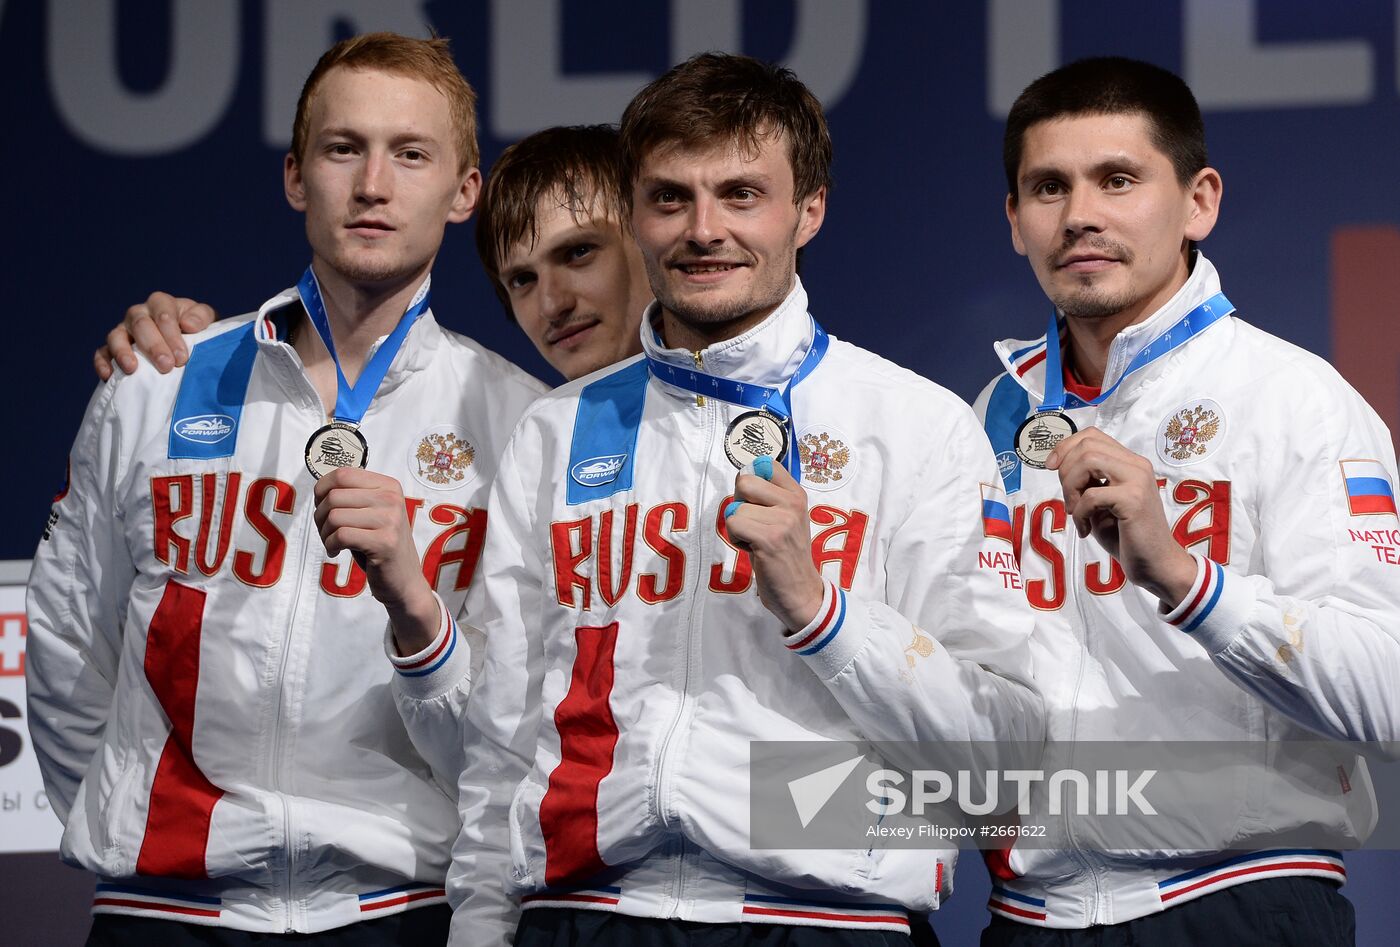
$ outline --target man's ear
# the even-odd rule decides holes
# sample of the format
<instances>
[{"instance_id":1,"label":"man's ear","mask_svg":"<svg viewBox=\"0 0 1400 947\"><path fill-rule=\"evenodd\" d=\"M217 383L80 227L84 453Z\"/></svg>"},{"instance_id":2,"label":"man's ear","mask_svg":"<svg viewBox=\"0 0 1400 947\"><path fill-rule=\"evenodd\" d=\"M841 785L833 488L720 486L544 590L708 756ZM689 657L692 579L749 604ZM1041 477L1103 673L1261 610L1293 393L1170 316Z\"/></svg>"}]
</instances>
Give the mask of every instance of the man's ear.
<instances>
[{"instance_id":1,"label":"man's ear","mask_svg":"<svg viewBox=\"0 0 1400 947\"><path fill-rule=\"evenodd\" d=\"M284 158L284 192L289 205L294 209L300 212L306 212L306 199L305 188L298 161L290 151Z\"/></svg>"},{"instance_id":2,"label":"man's ear","mask_svg":"<svg viewBox=\"0 0 1400 947\"><path fill-rule=\"evenodd\" d=\"M449 223L460 223L466 221L474 213L479 200L482 184L482 177L479 169L474 167L469 170L462 180L458 190L454 196L448 219Z\"/></svg>"},{"instance_id":3,"label":"man's ear","mask_svg":"<svg viewBox=\"0 0 1400 947\"><path fill-rule=\"evenodd\" d=\"M1219 172L1209 166L1198 171L1186 193L1190 203L1184 237L1189 241L1203 241L1213 229L1217 221L1223 193L1223 183Z\"/></svg>"},{"instance_id":4,"label":"man's ear","mask_svg":"<svg viewBox=\"0 0 1400 947\"><path fill-rule=\"evenodd\" d=\"M799 212L800 216L796 238L796 246L800 248L806 245L817 233L820 229L824 220L826 205L827 188L823 186L811 195L803 199L799 204Z\"/></svg>"},{"instance_id":5,"label":"man's ear","mask_svg":"<svg viewBox=\"0 0 1400 947\"><path fill-rule=\"evenodd\" d=\"M1012 194L1008 194L1005 203L1005 212L1010 228L1013 247L1019 255L1026 256L1027 252L1019 234L1018 217L1018 205Z\"/></svg>"}]
</instances>

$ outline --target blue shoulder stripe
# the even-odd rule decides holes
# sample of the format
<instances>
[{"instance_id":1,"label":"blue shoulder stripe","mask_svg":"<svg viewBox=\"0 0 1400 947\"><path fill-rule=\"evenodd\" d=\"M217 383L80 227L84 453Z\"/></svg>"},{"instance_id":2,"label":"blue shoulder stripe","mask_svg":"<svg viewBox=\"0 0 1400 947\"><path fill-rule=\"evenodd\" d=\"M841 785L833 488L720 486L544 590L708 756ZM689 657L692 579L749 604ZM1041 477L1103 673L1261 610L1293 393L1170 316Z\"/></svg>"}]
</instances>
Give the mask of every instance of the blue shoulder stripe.
<instances>
[{"instance_id":1,"label":"blue shoulder stripe","mask_svg":"<svg viewBox=\"0 0 1400 947\"><path fill-rule=\"evenodd\" d=\"M1009 494L1018 491L1021 485L1022 465L1015 452L1015 432L1030 412L1030 403L1028 394L1011 374L1003 375L997 383L989 400L984 421L984 427L992 446L1003 481L1005 491Z\"/></svg>"},{"instance_id":2,"label":"blue shoulder stripe","mask_svg":"<svg viewBox=\"0 0 1400 947\"><path fill-rule=\"evenodd\" d=\"M584 387L579 396L567 470L567 504L574 505L607 497L632 488L636 445L649 379L647 363L639 360Z\"/></svg>"},{"instance_id":3,"label":"blue shoulder stripe","mask_svg":"<svg viewBox=\"0 0 1400 947\"><path fill-rule=\"evenodd\" d=\"M213 459L232 456L236 447L238 426L258 347L254 334L256 321L194 345L184 371L172 414L168 443L168 457L172 459Z\"/></svg>"}]
</instances>

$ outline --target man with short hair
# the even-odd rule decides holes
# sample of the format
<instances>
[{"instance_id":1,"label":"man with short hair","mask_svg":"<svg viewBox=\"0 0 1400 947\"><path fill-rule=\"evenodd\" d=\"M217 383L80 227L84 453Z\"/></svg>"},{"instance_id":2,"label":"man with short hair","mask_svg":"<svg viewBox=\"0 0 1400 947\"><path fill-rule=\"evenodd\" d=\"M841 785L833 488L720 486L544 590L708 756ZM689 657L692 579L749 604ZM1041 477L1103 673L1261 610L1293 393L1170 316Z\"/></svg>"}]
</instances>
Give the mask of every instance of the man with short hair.
<instances>
[{"instance_id":1,"label":"man with short hair","mask_svg":"<svg viewBox=\"0 0 1400 947\"><path fill-rule=\"evenodd\" d=\"M1191 91L1177 76L1147 63L1104 57L1070 64L1031 83L1010 110L1005 133L1006 209L1014 245L1055 307L1045 337L996 344L1005 369L976 402L1001 464L1026 593L1038 614L1032 645L1052 743L1194 741L1204 754L1231 743L1268 745L1247 759L1232 758L1153 800L1163 818L1143 820L1133 845L1096 845L1089 820L1065 816L1063 850L1013 849L989 860L995 879L984 945L1351 944L1354 914L1337 889L1346 876L1339 849L1363 842L1376 815L1364 763L1351 741L1395 740L1400 719L1400 576L1373 547L1395 527L1395 459L1388 431L1364 401L1327 363L1236 318L1213 265L1195 247L1217 223L1222 179L1207 163L1203 123ZM1159 784L1172 778L1170 756L1162 756Z\"/></svg>"},{"instance_id":2,"label":"man with short hair","mask_svg":"<svg viewBox=\"0 0 1400 947\"><path fill-rule=\"evenodd\" d=\"M610 125L549 128L507 147L491 168L476 226L476 241L482 265L508 315L522 328L541 355L569 381L616 363L640 352L639 320L651 297L640 253L628 227L617 130Z\"/></svg>"},{"instance_id":3,"label":"man with short hair","mask_svg":"<svg viewBox=\"0 0 1400 947\"><path fill-rule=\"evenodd\" d=\"M476 221L476 241L482 264L508 316L521 327L540 353L566 379L575 379L640 352L639 318L652 298L639 252L628 228L616 128L601 125L548 128L507 147L494 164L482 193ZM130 374L138 367L132 347L147 355L160 371L167 371L186 356L182 334L204 330L216 317L208 306L159 292L132 308L94 356L99 374L105 380L115 360Z\"/></svg>"},{"instance_id":4,"label":"man with short hair","mask_svg":"<svg viewBox=\"0 0 1400 947\"><path fill-rule=\"evenodd\" d=\"M999 493L993 461L965 403L931 383L823 332L809 313L795 258L821 227L830 180L830 141L820 104L791 72L740 56L705 54L679 65L638 94L623 116L622 138L634 229L657 300L644 317L643 356L562 387L531 406L505 451L490 507L491 527L471 618L483 622L487 654L480 674L432 673L435 693L471 691L462 780L463 834L454 864L455 938L466 945L504 940L514 923L508 893L524 907L515 943L646 943L695 936L805 944L908 942L909 912L933 910L950 889L953 850L769 851L750 847L748 756L753 741L1040 740L1040 709L1025 653L1030 617L1023 597L978 561L995 547L983 518L984 500ZM457 630L395 625L401 643L421 634L426 654L444 646ZM419 730L416 739L461 744L462 732Z\"/></svg>"},{"instance_id":5,"label":"man with short hair","mask_svg":"<svg viewBox=\"0 0 1400 947\"><path fill-rule=\"evenodd\" d=\"M116 374L93 396L70 457L70 483L57 498L30 574L28 668L31 730L50 801L65 826L62 857L99 874L92 944L234 944L294 938L299 943L416 944L444 941L449 919L443 884L457 823L454 772L433 771L411 743L393 700L436 665L397 660L398 674L382 658L386 617L402 623L414 605L457 611L473 578L485 531L484 503L500 451L519 414L543 386L469 339L440 329L429 311L429 274L447 225L468 219L479 195L473 92L454 64L446 42L374 33L340 42L322 57L303 88L283 181L288 203L304 214L312 262L295 287L193 339L188 362L172 373Z\"/></svg>"}]
</instances>

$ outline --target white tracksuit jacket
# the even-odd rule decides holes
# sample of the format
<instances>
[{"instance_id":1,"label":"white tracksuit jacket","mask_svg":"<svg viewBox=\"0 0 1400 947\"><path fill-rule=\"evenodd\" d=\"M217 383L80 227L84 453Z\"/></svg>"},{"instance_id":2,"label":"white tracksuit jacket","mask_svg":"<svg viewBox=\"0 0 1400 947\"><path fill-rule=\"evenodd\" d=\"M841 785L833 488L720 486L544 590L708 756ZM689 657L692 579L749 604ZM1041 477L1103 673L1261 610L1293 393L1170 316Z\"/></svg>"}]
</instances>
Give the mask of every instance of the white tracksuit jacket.
<instances>
[{"instance_id":1,"label":"white tracksuit jacket","mask_svg":"<svg viewBox=\"0 0 1400 947\"><path fill-rule=\"evenodd\" d=\"M749 753L751 740L1042 740L1040 699L1032 688L1026 644L1031 618L1021 594L979 560L1005 545L984 535L983 496L996 488L997 470L970 409L952 393L861 349L834 339L824 360L792 393L817 561L828 586L826 602L810 627L788 636L758 599L748 560L719 531L736 472L721 446L729 420L746 409L651 380L640 357L564 386L528 409L502 459L490 506L491 529L471 613L485 620L486 660L467 704L466 766L461 782L464 829L449 879L449 897L458 903L453 943L476 944L506 937L515 920L501 888L530 908L562 906L713 923L750 921L908 931L907 909L930 911L950 890L954 850L762 850L749 847ZM813 338L805 293L799 283L774 314L750 332L701 351L704 371L739 382L783 387ZM409 726L462 743L453 723L471 677L460 647L457 658L411 684ZM665 350L644 330L646 351L684 369L697 364L689 350ZM450 627L432 649L449 648Z\"/></svg>"},{"instance_id":2,"label":"white tracksuit jacket","mask_svg":"<svg viewBox=\"0 0 1400 947\"><path fill-rule=\"evenodd\" d=\"M393 672L380 655L387 618L347 553L328 561L313 520L313 480L304 464L304 445L326 416L298 357L268 314L298 298L288 289L247 317L223 321L194 339L190 365L163 377L149 367L101 386L90 404L70 457L70 486L56 500L30 576L27 678L31 729L52 807L65 824L61 856L100 875L94 910L261 931L319 931L440 901L457 821L452 774L436 779L412 745L390 695ZM411 329L363 422L369 468L401 479L427 577L454 608L464 598L484 540L486 494L513 423L544 386L472 341L442 330L428 312Z\"/></svg>"},{"instance_id":3,"label":"white tracksuit jacket","mask_svg":"<svg viewBox=\"0 0 1400 947\"><path fill-rule=\"evenodd\" d=\"M1394 741L1400 733L1400 539L1394 509L1395 459L1388 431L1362 398L1325 361L1233 317L1225 317L1131 376L1101 404L1069 411L1080 431L1092 424L1153 463L1175 538L1199 559L1197 584L1179 608L1163 617L1154 596L1124 582L1122 571L1092 536L1080 540L1065 513L1057 474L1020 465L1011 449L1014 430L1040 404L1044 385L1044 339L995 346L1007 370L985 389L976 404L1002 465L1026 594L1039 615L1032 641L1037 682L1045 694L1050 741L1206 741L1254 744L1243 766L1173 787L1162 774L1155 806L1173 824L1137 851L1102 851L1091 828L1068 818L1058 828L1075 836L1064 851L1013 848L988 905L993 912L1027 923L1074 929L1129 921L1237 883L1287 874L1344 880L1340 853L1315 846L1263 852L1259 839L1305 826L1344 848L1364 840L1375 824L1375 803L1363 758L1346 741ZM1105 391L1137 353L1189 311L1221 291L1215 268L1198 253L1188 282L1157 314L1117 335L1110 351ZM1165 836L1199 840L1195 845L1162 846Z\"/></svg>"}]
</instances>

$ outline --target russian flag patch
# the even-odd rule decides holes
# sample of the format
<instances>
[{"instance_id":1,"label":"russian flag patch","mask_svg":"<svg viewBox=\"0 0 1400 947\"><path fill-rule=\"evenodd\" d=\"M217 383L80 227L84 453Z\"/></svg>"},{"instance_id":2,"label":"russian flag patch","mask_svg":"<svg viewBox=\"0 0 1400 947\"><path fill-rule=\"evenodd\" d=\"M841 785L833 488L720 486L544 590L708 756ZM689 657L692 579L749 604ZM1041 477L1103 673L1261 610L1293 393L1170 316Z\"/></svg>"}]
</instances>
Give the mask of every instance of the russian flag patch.
<instances>
[{"instance_id":1,"label":"russian flag patch","mask_svg":"<svg viewBox=\"0 0 1400 947\"><path fill-rule=\"evenodd\" d=\"M1014 544L1011 515L1005 492L1000 487L983 483L981 486L983 531L985 536L1004 540Z\"/></svg>"},{"instance_id":2,"label":"russian flag patch","mask_svg":"<svg viewBox=\"0 0 1400 947\"><path fill-rule=\"evenodd\" d=\"M1393 485L1388 471L1379 461L1366 459L1340 461L1350 515L1355 516L1374 514L1397 514Z\"/></svg>"}]
</instances>

